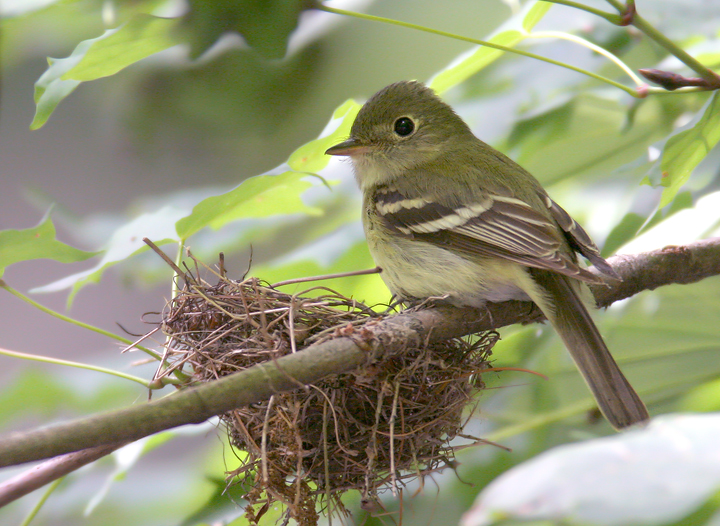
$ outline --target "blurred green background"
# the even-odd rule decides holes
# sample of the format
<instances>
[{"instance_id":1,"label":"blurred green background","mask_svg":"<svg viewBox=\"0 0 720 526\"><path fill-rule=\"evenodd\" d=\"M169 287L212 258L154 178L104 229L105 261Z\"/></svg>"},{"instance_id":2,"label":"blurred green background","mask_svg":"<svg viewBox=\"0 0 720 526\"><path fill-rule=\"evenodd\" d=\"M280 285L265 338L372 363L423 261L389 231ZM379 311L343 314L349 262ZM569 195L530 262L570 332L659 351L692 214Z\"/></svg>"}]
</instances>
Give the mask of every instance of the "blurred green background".
<instances>
[{"instance_id":1,"label":"blurred green background","mask_svg":"<svg viewBox=\"0 0 720 526\"><path fill-rule=\"evenodd\" d=\"M61 1L42 7L19 1L1 0L2 93L0 111L0 229L23 229L37 224L51 205L61 240L87 250L98 250L116 228L139 214L170 205L189 205L282 164L296 148L320 135L335 108L351 96L361 101L391 82L403 79L428 80L471 45L422 32L316 12L304 13L285 59L269 59L244 45L238 35L229 35L199 59L190 59L186 46L173 47L105 79L84 83L61 104L41 130L28 131L34 113L33 84L47 68L47 57L68 57L79 41L96 37L138 12L175 17L188 7L179 2ZM639 184L644 177L657 180L660 170L648 157L675 129L692 121L709 95L658 96L639 101L573 72L524 58L506 57L444 95L480 137L512 156L538 177L554 196L611 253L619 248L630 253L710 235L717 231L717 148L702 163L674 206L694 215L677 214L640 239L626 223L653 216L661 191ZM506 329L496 351L497 364L527 366L551 377L547 383L515 372L485 378L492 390L482 395L479 418L471 420L469 434L499 433L512 454L488 446L462 452L457 476L449 470L426 481L423 495L410 500L417 484L405 491L404 524L455 524L484 484L509 467L556 444L610 433L605 422L593 423L581 409L565 420L556 415L590 397L551 330L528 327ZM224 467L234 467L233 454L211 424L152 439L140 450L130 450L69 477L44 506L36 524L194 524L238 517L242 511L222 493ZM718 410L718 279L713 278L696 285L644 293L597 316L610 347L654 414L676 410ZM192 249L210 264L223 249L231 277L240 277L247 266L252 238L254 268L267 280L371 266L357 223L358 199L348 164L332 163L326 172L341 181L333 191L314 196L326 212L322 217L302 217L291 227L281 221L249 225L261 233L249 238L246 223L191 237ZM121 380L74 369L28 363L0 356L0 432L23 429L146 400L146 391ZM140 334L148 329L142 313L160 311L171 293L168 270L147 254L106 273L99 284L82 289L68 311L74 318L113 331ZM153 374L153 365L136 365L137 356L120 355L118 345L49 317L6 294L0 294L0 347L101 365L145 376ZM442 2L410 1L350 1L331 4L481 39L512 14L507 4L495 0ZM555 7L538 28L576 32L618 54L632 67L655 67L666 54L635 31L614 27L580 11ZM699 0L685 4L665 0L647 5L647 18L673 39L717 41L707 5ZM12 266L3 279L24 292L89 267L88 263L65 265L39 260ZM612 76L619 73L598 56L566 42L550 41L534 46L533 51ZM388 299L377 277L345 283L346 290L371 303ZM18 523L39 498L38 492L0 511L2 523ZM35 296L43 304L64 312L66 293ZM347 497L359 525L393 521L367 518L353 495ZM522 435L508 431L536 417L547 419ZM399 503L388 495L387 508L397 514ZM26 467L3 471L4 479Z\"/></svg>"}]
</instances>

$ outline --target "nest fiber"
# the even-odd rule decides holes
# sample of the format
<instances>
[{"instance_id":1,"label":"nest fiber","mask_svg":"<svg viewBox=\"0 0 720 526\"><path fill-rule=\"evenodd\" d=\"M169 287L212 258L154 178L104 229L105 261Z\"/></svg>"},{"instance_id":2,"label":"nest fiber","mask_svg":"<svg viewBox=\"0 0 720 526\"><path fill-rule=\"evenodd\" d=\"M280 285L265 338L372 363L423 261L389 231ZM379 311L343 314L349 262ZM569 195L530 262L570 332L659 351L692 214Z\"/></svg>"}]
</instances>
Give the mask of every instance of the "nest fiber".
<instances>
[{"instance_id":1,"label":"nest fiber","mask_svg":"<svg viewBox=\"0 0 720 526\"><path fill-rule=\"evenodd\" d=\"M475 392L483 387L480 374L487 366L487 357L498 336L490 332L471 343L457 339L407 348L389 356L368 356L367 365L352 372L335 375L288 393L277 394L262 403L237 409L221 416L243 465L228 475L230 480L247 486L247 515L251 522L259 520L273 502L282 502L286 514L305 526L317 523L319 511L334 514L346 512L339 497L346 491L359 489L368 508L378 504L378 491L401 489L407 481L449 466L455 457L449 441L460 434ZM163 328L166 334L170 368L182 367L192 373L193 382L207 382L327 341L347 333L349 326L357 330L384 317L371 308L321 287L290 296L253 278L236 283L223 277L213 286L188 275L184 287L164 314Z\"/></svg>"}]
</instances>

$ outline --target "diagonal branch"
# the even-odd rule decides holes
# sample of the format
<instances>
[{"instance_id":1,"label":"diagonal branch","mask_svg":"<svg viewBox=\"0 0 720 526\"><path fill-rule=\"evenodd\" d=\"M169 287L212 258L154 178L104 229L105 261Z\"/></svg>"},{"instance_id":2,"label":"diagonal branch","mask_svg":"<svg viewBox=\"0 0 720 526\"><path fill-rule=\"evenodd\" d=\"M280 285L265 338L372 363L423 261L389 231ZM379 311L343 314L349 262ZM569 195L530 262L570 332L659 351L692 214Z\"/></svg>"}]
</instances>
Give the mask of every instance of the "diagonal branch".
<instances>
[{"instance_id":1,"label":"diagonal branch","mask_svg":"<svg viewBox=\"0 0 720 526\"><path fill-rule=\"evenodd\" d=\"M367 363L368 359L379 353L400 353L411 342L417 343L426 339L436 341L497 328L515 323L529 323L542 320L542 316L532 303L514 301L488 305L484 310L443 306L402 313L351 331L343 337L308 347L303 351L264 363L200 386L189 388L162 399L27 432L12 433L0 438L0 467L53 457L89 448L128 442L180 425L198 423L236 408L268 399L273 394L297 389L299 384L307 385L330 375L350 371ZM612 257L609 262L624 281L608 287L593 287L593 293L599 306L604 307L645 290L651 290L663 285L692 283L720 273L720 238L713 238L682 246L673 246L645 253ZM3 498L6 487L0 484L0 502L9 502Z\"/></svg>"}]
</instances>

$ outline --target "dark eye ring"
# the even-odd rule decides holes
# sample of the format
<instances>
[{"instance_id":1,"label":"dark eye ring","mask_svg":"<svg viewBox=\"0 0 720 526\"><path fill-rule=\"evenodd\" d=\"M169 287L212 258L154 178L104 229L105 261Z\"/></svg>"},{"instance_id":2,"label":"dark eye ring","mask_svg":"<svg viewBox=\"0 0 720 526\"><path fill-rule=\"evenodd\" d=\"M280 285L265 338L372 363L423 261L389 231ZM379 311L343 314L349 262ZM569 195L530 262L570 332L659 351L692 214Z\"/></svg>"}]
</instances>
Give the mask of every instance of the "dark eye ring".
<instances>
[{"instance_id":1,"label":"dark eye ring","mask_svg":"<svg viewBox=\"0 0 720 526\"><path fill-rule=\"evenodd\" d=\"M401 137L406 137L412 134L415 130L415 124L411 118L407 117L401 117L395 121L394 126L394 132Z\"/></svg>"}]
</instances>

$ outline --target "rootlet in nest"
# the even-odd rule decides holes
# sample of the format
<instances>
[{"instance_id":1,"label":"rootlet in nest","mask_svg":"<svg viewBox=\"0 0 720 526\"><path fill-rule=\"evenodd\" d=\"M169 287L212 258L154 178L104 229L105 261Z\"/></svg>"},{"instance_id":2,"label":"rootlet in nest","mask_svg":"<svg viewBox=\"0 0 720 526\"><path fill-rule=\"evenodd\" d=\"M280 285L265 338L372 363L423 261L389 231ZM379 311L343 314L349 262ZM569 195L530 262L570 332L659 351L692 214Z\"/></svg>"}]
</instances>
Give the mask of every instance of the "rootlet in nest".
<instances>
[{"instance_id":1,"label":"rootlet in nest","mask_svg":"<svg viewBox=\"0 0 720 526\"><path fill-rule=\"evenodd\" d=\"M361 491L364 505L376 506L378 490L400 488L406 481L445 468L455 457L449 441L460 434L473 393L483 387L480 376L497 335L489 333L472 344L460 339L408 349L390 356L368 357L367 365L351 373L339 374L292 392L274 395L269 401L235 410L222 416L233 444L242 451L243 467L229 474L229 480L241 480L253 488L246 496L249 521L258 521L273 502L284 503L286 514L305 526L318 523L317 508L327 513L347 513L340 500L343 493L353 489ZM251 278L239 283L223 278L213 287L195 278L187 279L185 288L173 301L162 325L168 337L169 363L191 365L195 381L207 382L339 336L350 324L357 330L384 317L364 305L323 288L311 289L300 295L291 296Z\"/></svg>"}]
</instances>

